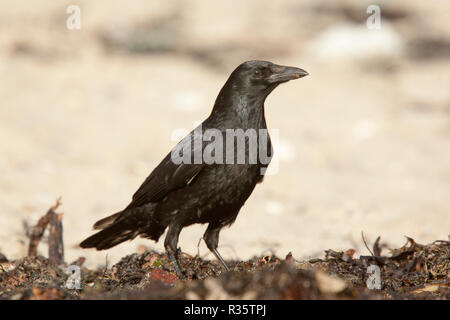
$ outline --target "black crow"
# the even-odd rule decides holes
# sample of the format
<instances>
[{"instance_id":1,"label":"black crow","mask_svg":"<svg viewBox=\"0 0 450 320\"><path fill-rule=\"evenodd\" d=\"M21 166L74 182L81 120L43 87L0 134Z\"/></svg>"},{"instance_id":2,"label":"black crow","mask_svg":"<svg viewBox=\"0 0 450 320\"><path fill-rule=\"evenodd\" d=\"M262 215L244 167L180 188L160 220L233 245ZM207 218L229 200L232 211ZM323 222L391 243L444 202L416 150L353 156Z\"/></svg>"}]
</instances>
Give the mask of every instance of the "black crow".
<instances>
[{"instance_id":1,"label":"black crow","mask_svg":"<svg viewBox=\"0 0 450 320\"><path fill-rule=\"evenodd\" d=\"M182 275L179 265L179 249L177 249L179 234L184 227L197 223L209 223L203 238L209 249L217 258L228 272L229 268L217 250L220 230L225 226L232 224L257 183L261 182L272 155L272 149L264 114L264 103L266 98L279 84L308 75L307 71L297 68L278 65L265 61L247 61L238 66L232 73L220 92L209 117L181 141L174 148L150 174L133 196L131 203L123 210L96 222L93 228L102 230L82 242L79 246L86 248L107 249L139 235L157 241L168 227L164 245L178 275Z\"/></svg>"}]
</instances>

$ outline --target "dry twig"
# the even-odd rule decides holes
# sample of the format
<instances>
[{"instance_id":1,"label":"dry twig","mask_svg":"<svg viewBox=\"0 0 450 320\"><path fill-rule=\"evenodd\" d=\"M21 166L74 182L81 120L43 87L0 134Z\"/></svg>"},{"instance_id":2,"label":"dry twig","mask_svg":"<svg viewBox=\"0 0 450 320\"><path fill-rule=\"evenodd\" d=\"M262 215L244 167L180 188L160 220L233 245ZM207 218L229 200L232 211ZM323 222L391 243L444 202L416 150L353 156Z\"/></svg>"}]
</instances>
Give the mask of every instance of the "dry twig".
<instances>
[{"instance_id":1,"label":"dry twig","mask_svg":"<svg viewBox=\"0 0 450 320\"><path fill-rule=\"evenodd\" d=\"M58 198L55 204L49 209L45 215L41 217L36 225L31 230L30 235L30 239L28 252L28 256L37 256L37 248L40 241L51 218L55 214L55 210L60 206L61 202L60 203L61 198Z\"/></svg>"}]
</instances>

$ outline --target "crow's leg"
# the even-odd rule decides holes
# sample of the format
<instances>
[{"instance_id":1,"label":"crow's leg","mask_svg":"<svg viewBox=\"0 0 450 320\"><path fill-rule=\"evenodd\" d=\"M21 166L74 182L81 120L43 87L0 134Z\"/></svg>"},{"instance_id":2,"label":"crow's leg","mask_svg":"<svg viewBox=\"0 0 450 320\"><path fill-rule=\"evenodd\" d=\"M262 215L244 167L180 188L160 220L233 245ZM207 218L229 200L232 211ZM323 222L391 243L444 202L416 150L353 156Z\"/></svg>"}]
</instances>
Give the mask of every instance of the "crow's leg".
<instances>
[{"instance_id":1,"label":"crow's leg","mask_svg":"<svg viewBox=\"0 0 450 320\"><path fill-rule=\"evenodd\" d=\"M164 246L167 252L169 259L173 265L177 274L180 278L184 277L179 265L179 250L177 249L178 239L182 228L180 224L174 223L170 225L165 239Z\"/></svg>"},{"instance_id":2,"label":"crow's leg","mask_svg":"<svg viewBox=\"0 0 450 320\"><path fill-rule=\"evenodd\" d=\"M220 226L209 224L207 229L203 237L209 250L213 253L218 260L219 260L226 270L228 272L230 271L229 267L226 264L224 260L220 254L217 250L219 238L219 233L222 227Z\"/></svg>"}]
</instances>

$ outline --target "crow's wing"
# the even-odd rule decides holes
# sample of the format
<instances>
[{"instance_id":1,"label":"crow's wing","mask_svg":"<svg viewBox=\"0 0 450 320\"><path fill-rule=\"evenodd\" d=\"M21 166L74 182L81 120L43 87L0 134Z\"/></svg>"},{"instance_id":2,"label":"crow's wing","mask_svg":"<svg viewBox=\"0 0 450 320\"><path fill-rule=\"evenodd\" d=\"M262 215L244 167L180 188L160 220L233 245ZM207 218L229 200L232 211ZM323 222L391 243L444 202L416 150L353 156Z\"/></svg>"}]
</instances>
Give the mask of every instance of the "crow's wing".
<instances>
[{"instance_id":1,"label":"crow's wing","mask_svg":"<svg viewBox=\"0 0 450 320\"><path fill-rule=\"evenodd\" d=\"M180 188L186 185L192 181L204 167L204 164L195 164L185 163L178 161L173 161L172 156L172 150L153 171L147 178L133 196L132 201L125 210L127 209L134 208L153 202L159 201L172 191ZM195 152L196 148L203 146L194 143L194 136L191 131L191 134L187 136L181 141L177 145L173 150L182 150L187 151L187 149L183 149L187 143L191 143L187 147L191 152Z\"/></svg>"}]
</instances>

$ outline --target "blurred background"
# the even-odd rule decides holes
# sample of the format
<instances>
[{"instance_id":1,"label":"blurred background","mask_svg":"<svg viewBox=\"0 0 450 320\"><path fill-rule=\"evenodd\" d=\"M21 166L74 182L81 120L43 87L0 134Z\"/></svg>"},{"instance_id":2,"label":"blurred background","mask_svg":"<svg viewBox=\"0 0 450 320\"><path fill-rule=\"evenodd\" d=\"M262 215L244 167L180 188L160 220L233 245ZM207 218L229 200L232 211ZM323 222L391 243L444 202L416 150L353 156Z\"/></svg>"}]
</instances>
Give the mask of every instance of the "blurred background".
<instances>
[{"instance_id":1,"label":"blurred background","mask_svg":"<svg viewBox=\"0 0 450 320\"><path fill-rule=\"evenodd\" d=\"M226 259L241 259L272 252L282 257L291 251L296 259L322 256L324 249L356 249L357 254L368 254L361 239L361 230L370 244L379 236L391 246L402 245L406 234L421 243L448 238L450 226L450 2L446 1L294 1L203 1L197 0L151 1L147 0L111 1L12 1L0 0L0 249L10 260L26 255L28 242L25 233L61 195L62 201L66 262L84 256L89 267L105 264L106 254L111 265L127 254L150 248L163 251L162 243L137 239L104 252L78 249L78 243L90 234L94 221L124 208L145 178L175 144L171 134L180 129L191 130L195 124L208 116L218 92L233 69L244 60L259 59L305 68L311 76L279 86L266 100L266 116L269 128L279 130L279 142L274 148L280 159L278 173L267 177L255 190L232 227L222 230L219 249ZM179 244L186 253L214 259L203 243L196 248L206 226L197 225L183 230ZM367 6L377 4L381 10L381 29L367 29ZM66 27L68 5L79 5L82 28L70 30ZM46 245L41 243L39 251L46 256Z\"/></svg>"}]
</instances>

